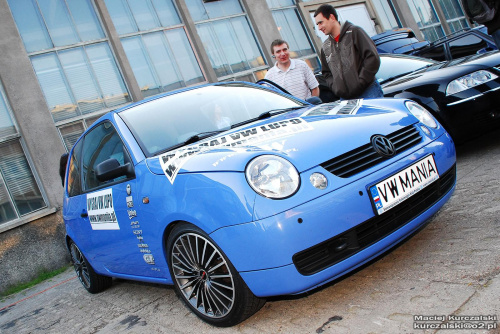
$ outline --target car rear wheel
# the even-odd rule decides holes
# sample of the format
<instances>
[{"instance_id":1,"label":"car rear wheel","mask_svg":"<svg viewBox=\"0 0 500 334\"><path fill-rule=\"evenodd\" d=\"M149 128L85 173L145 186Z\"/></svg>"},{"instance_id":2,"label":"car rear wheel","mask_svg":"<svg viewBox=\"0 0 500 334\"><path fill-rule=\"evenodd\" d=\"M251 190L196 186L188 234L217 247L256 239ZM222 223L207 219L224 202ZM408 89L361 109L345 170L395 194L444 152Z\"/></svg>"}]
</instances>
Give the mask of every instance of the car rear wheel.
<instances>
[{"instance_id":1,"label":"car rear wheel","mask_svg":"<svg viewBox=\"0 0 500 334\"><path fill-rule=\"evenodd\" d=\"M208 235L198 228L190 224L183 223L178 225L174 228L167 241L169 266L176 292L189 308L200 318L206 322L216 326L226 327L238 324L259 310L265 304L265 299L258 298L252 293L228 259Z\"/></svg>"},{"instance_id":2,"label":"car rear wheel","mask_svg":"<svg viewBox=\"0 0 500 334\"><path fill-rule=\"evenodd\" d=\"M102 291L106 289L111 286L112 282L112 278L110 277L104 276L97 274L82 253L76 244L72 240L69 248L72 262L77 276L84 287L88 292L93 293L97 293Z\"/></svg>"}]
</instances>

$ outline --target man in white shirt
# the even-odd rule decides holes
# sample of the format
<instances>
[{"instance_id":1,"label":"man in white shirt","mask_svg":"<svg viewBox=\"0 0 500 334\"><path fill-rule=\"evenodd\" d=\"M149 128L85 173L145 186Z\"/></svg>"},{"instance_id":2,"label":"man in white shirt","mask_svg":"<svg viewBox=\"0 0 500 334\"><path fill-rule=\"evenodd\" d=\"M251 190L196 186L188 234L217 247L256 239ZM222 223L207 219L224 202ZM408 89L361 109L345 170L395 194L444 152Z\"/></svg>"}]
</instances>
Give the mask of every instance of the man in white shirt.
<instances>
[{"instance_id":1,"label":"man in white shirt","mask_svg":"<svg viewBox=\"0 0 500 334\"><path fill-rule=\"evenodd\" d=\"M271 51L273 56L276 60L276 65L269 69L265 77L265 79L272 81L288 91L292 95L304 100L312 96L319 96L319 85L312 71L304 61L297 59L290 59L288 42L278 39L271 43Z\"/></svg>"}]
</instances>

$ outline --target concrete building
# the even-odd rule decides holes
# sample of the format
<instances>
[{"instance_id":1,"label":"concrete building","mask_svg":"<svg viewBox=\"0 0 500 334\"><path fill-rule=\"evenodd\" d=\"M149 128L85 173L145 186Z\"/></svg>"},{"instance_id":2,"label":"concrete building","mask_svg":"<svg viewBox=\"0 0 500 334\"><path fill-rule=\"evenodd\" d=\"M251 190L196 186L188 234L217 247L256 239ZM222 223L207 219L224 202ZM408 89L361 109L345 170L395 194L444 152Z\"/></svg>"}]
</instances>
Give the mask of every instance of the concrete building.
<instances>
[{"instance_id":1,"label":"concrete building","mask_svg":"<svg viewBox=\"0 0 500 334\"><path fill-rule=\"evenodd\" d=\"M254 81L263 78L268 68L274 64L268 47L274 39L281 37L288 41L294 57L303 59L315 70L320 70L318 55L323 37L314 27L312 14L321 3L330 3L338 9L341 21L348 20L363 27L371 35L399 27L410 27L423 39L433 40L468 25L458 0L341 0L335 1L311 0L0 0L0 271L0 293L10 285L32 279L40 270L52 270L68 263L69 259L63 242L64 230L61 214L63 191L58 173L59 156L69 150L80 134L102 114L134 101L175 89L210 82L237 80Z\"/></svg>"}]
</instances>

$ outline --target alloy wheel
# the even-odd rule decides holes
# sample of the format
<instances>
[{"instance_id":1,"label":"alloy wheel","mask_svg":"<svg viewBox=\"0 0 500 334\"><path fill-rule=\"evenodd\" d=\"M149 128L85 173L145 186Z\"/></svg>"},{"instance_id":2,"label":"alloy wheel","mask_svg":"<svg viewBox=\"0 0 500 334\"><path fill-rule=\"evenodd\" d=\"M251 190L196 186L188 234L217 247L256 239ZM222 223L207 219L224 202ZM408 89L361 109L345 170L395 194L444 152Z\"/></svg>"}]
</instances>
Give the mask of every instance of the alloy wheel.
<instances>
[{"instance_id":1,"label":"alloy wheel","mask_svg":"<svg viewBox=\"0 0 500 334\"><path fill-rule=\"evenodd\" d=\"M79 249L73 242L70 247L71 251L71 255L74 268L77 276L86 289L90 288L91 283L90 282L90 276L88 267L85 259L83 255Z\"/></svg>"},{"instance_id":2,"label":"alloy wheel","mask_svg":"<svg viewBox=\"0 0 500 334\"><path fill-rule=\"evenodd\" d=\"M193 233L184 233L177 238L172 246L171 259L171 263L175 281L184 298L188 301L190 305L204 316L212 318L221 318L228 314L231 310L235 302L235 290L234 279L230 269L223 255L212 243L203 236Z\"/></svg>"}]
</instances>

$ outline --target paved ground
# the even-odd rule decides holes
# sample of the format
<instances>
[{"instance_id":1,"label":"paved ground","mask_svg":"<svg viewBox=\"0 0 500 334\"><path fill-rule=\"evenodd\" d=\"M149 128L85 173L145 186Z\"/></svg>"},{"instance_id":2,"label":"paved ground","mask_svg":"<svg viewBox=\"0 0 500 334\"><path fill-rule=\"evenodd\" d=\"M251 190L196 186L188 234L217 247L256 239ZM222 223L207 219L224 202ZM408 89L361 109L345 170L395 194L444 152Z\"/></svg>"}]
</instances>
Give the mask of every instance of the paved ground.
<instances>
[{"instance_id":1,"label":"paved ground","mask_svg":"<svg viewBox=\"0 0 500 334\"><path fill-rule=\"evenodd\" d=\"M297 297L277 298L269 301L257 314L238 326L227 329L214 328L200 321L184 307L170 287L119 280L115 280L112 288L98 295L87 294L71 269L49 281L0 301L0 333L245 333L488 333L500 333L500 215L500 131L458 147L458 179L456 192L452 198L424 229L399 247L347 277L308 294ZM443 316L448 326L458 325L473 328L456 330L423 330L415 327L419 325L428 325L440 321L414 321L417 315L426 316ZM479 321L461 321L448 316L482 316L498 319Z\"/></svg>"}]
</instances>

